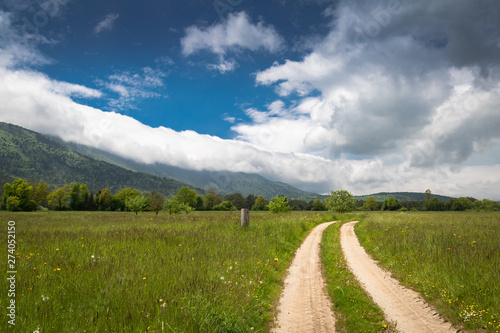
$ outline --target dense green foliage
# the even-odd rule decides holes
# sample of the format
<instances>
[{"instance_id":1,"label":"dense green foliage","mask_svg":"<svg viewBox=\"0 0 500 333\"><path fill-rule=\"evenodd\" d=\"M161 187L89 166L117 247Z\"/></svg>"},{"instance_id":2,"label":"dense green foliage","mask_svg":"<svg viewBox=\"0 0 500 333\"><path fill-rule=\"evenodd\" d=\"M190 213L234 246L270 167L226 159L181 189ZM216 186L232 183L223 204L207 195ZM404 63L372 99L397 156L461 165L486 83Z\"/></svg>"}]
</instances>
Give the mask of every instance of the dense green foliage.
<instances>
[{"instance_id":1,"label":"dense green foliage","mask_svg":"<svg viewBox=\"0 0 500 333\"><path fill-rule=\"evenodd\" d=\"M380 208L384 211L387 210L391 211L395 211L401 209L402 207L398 200L393 197L391 197L383 201L382 208Z\"/></svg>"},{"instance_id":2,"label":"dense green foliage","mask_svg":"<svg viewBox=\"0 0 500 333\"><path fill-rule=\"evenodd\" d=\"M260 211L268 210L268 206L269 202L268 201L264 196L260 195L255 199L255 202L251 209L253 210Z\"/></svg>"},{"instance_id":3,"label":"dense green foliage","mask_svg":"<svg viewBox=\"0 0 500 333\"><path fill-rule=\"evenodd\" d=\"M269 211L276 214L279 213L285 213L291 211L291 209L288 201L286 197L287 196L279 196L272 199L268 206Z\"/></svg>"},{"instance_id":4,"label":"dense green foliage","mask_svg":"<svg viewBox=\"0 0 500 333\"><path fill-rule=\"evenodd\" d=\"M334 212L343 213L350 212L356 209L355 200L352 194L345 190L331 191L330 197L325 200L325 205L330 211Z\"/></svg>"},{"instance_id":5,"label":"dense green foliage","mask_svg":"<svg viewBox=\"0 0 500 333\"><path fill-rule=\"evenodd\" d=\"M16 283L16 327L9 328L9 332L34 332L38 326L41 332L229 332L266 332L272 320L286 271L296 250L308 232L320 220L315 213L295 213L284 216L274 215L264 212L252 213L250 225L246 228L241 228L238 214L207 212L177 215L131 214L115 212L54 212L18 213L0 212L0 219L4 221L15 220L17 245L16 266L18 279ZM7 332L7 319L0 322L0 331ZM2 279L0 286L1 290L8 290L7 279ZM2 305L8 301L6 291L0 295ZM1 306L0 317L6 318L6 306Z\"/></svg>"},{"instance_id":6,"label":"dense green foliage","mask_svg":"<svg viewBox=\"0 0 500 333\"><path fill-rule=\"evenodd\" d=\"M499 241L500 237L500 215L496 213L370 213L355 229L361 243L368 252L404 284L421 293L423 297L451 322L469 332L496 332L500 330L500 259Z\"/></svg>"}]
</instances>

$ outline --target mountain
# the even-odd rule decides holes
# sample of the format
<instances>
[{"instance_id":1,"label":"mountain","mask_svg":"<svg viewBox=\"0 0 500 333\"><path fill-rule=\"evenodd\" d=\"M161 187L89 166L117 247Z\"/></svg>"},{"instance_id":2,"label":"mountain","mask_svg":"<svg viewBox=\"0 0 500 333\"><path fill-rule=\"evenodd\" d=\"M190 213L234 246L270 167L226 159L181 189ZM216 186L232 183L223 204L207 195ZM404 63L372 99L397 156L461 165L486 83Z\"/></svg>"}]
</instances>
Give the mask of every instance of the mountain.
<instances>
[{"instance_id":1,"label":"mountain","mask_svg":"<svg viewBox=\"0 0 500 333\"><path fill-rule=\"evenodd\" d=\"M216 189L223 195L231 193L240 193L244 196L251 194L264 196L269 199L279 195L284 195L290 198L300 198L311 200L319 196L315 194L303 191L284 183L271 181L259 175L222 171L197 171L159 164L143 164L117 156L107 152L86 146L72 143L66 143L60 139L40 134L15 125L0 122L0 186L17 178L42 180L54 187L73 182L85 183L92 192L106 187L115 192L123 188L129 187L145 191L156 190L167 195L176 193L180 187L189 186L199 193L211 188Z\"/></svg>"},{"instance_id":2,"label":"mountain","mask_svg":"<svg viewBox=\"0 0 500 333\"><path fill-rule=\"evenodd\" d=\"M399 201L424 201L425 197L425 193L409 192L380 192L380 193L358 196L354 196L358 200L365 200L369 197L375 197L378 202L382 202L388 198L393 197ZM437 197L441 201L449 201L452 197L440 195L432 194L432 198Z\"/></svg>"},{"instance_id":3,"label":"mountain","mask_svg":"<svg viewBox=\"0 0 500 333\"><path fill-rule=\"evenodd\" d=\"M299 198L307 200L311 200L322 197L316 194L300 190L288 184L280 182L273 182L257 174L251 174L239 172L219 171L204 171L189 170L162 164L144 164L129 160L104 151L86 146L72 143L65 144L77 152L95 159L105 161L133 171L142 172L159 176L171 178L205 190L212 189L216 189L223 195L234 193L240 193L245 197L250 194L257 195L262 195L269 199L279 195L284 195L290 198Z\"/></svg>"},{"instance_id":4,"label":"mountain","mask_svg":"<svg viewBox=\"0 0 500 333\"><path fill-rule=\"evenodd\" d=\"M6 182L10 182L18 178L37 181L42 180L53 187L59 187L74 182L87 184L89 190L95 193L98 189L108 188L113 192L129 187L143 191L150 191L154 190L168 195L177 193L178 189L189 185L180 181L149 174L132 171L103 161L94 159L79 153L67 146L49 137L23 128L15 125L0 122L0 180L2 185ZM195 188L200 193L204 192L200 189Z\"/></svg>"}]
</instances>

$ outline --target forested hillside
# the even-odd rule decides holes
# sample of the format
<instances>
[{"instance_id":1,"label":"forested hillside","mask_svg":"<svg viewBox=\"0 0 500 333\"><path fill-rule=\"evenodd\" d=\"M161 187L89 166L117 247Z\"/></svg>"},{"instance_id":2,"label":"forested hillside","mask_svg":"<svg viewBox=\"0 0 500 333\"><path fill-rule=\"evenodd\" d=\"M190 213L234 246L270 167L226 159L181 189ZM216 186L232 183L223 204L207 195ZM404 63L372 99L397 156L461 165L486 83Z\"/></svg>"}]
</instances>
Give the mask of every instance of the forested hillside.
<instances>
[{"instance_id":1,"label":"forested hillside","mask_svg":"<svg viewBox=\"0 0 500 333\"><path fill-rule=\"evenodd\" d=\"M358 200L365 200L369 197L374 197L379 202L383 202L383 201L392 197L400 201L423 201L425 198L425 193L421 192L422 193L412 192L382 192L374 194L357 196L354 197ZM442 201L447 201L453 198L452 197L432 194L433 199L435 197Z\"/></svg>"},{"instance_id":2,"label":"forested hillside","mask_svg":"<svg viewBox=\"0 0 500 333\"><path fill-rule=\"evenodd\" d=\"M64 145L44 135L13 125L0 122L0 179L2 183L20 178L37 181L42 180L53 187L59 187L73 182L87 184L90 191L95 192L100 189L107 188L114 192L126 188L133 188L143 191L157 191L167 195L175 194L182 187L187 186L187 184L175 180L128 170L106 162L93 159L76 152ZM196 191L203 192L200 188Z\"/></svg>"}]
</instances>

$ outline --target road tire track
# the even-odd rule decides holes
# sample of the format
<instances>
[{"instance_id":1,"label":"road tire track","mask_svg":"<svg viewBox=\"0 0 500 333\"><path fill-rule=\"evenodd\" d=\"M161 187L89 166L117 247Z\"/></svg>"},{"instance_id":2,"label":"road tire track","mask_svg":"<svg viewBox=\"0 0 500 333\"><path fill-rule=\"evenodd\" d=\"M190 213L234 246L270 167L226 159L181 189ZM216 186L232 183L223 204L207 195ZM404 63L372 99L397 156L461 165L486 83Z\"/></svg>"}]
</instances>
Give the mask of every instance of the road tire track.
<instances>
[{"instance_id":1,"label":"road tire track","mask_svg":"<svg viewBox=\"0 0 500 333\"><path fill-rule=\"evenodd\" d=\"M457 332L450 323L446 322L421 298L419 294L411 290L400 285L398 281L390 276L390 273L381 269L369 256L359 242L354 231L354 226L357 221L344 224L341 228L340 233L341 245L348 265L358 280L372 298L381 308L385 313L388 320L396 323L398 330L405 333L428 332Z\"/></svg>"},{"instance_id":2,"label":"road tire track","mask_svg":"<svg viewBox=\"0 0 500 333\"><path fill-rule=\"evenodd\" d=\"M319 225L311 231L296 253L293 262L288 270L289 274L285 280L285 286L280 299L280 304L278 308L278 312L272 332L295 333L328 333L335 332L335 321L332 309L332 304L327 292L320 255L320 244L324 230L334 222L327 222Z\"/></svg>"}]
</instances>

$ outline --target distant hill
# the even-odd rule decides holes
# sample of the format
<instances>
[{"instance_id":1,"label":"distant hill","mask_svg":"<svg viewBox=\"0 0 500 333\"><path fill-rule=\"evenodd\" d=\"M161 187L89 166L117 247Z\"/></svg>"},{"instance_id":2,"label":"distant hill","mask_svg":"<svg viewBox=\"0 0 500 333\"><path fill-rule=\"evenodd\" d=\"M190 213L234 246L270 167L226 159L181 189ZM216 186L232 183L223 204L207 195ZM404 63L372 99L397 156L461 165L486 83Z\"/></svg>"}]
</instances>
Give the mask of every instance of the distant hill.
<instances>
[{"instance_id":1,"label":"distant hill","mask_svg":"<svg viewBox=\"0 0 500 333\"><path fill-rule=\"evenodd\" d=\"M0 175L1 187L6 182L21 178L28 180L43 181L55 188L72 182L85 183L93 193L102 188L108 188L113 192L129 187L143 191L150 191L154 190L168 195L177 193L178 189L188 185L180 181L149 174L132 171L103 161L94 159L79 153L47 136L31 131L15 125L0 122ZM200 189L195 188L200 193L204 192Z\"/></svg>"},{"instance_id":2,"label":"distant hill","mask_svg":"<svg viewBox=\"0 0 500 333\"><path fill-rule=\"evenodd\" d=\"M307 200L311 200L322 197L320 195L300 190L288 184L280 182L273 182L259 175L239 172L217 171L203 171L189 170L162 164L143 164L117 156L107 152L86 146L72 143L67 143L68 146L82 154L90 157L123 167L130 170L171 178L205 190L212 189L216 189L223 195L234 193L240 193L245 197L250 194L257 195L262 195L269 199L279 195L284 195L290 198L299 198Z\"/></svg>"},{"instance_id":3,"label":"distant hill","mask_svg":"<svg viewBox=\"0 0 500 333\"><path fill-rule=\"evenodd\" d=\"M279 195L284 195L290 198L302 198L310 200L320 196L313 193L306 192L284 183L271 181L259 175L222 171L195 171L159 164L148 165L139 163L87 146L70 143L31 131L15 125L0 122L0 186L19 178L37 180L42 180L54 187L73 182L85 183L92 192L104 188L108 188L114 192L127 187L135 188L144 191L156 190L167 195L176 193L180 187L189 186L201 193L210 188L217 189L221 194L240 193L244 196L251 194L264 196L269 199Z\"/></svg>"},{"instance_id":4,"label":"distant hill","mask_svg":"<svg viewBox=\"0 0 500 333\"><path fill-rule=\"evenodd\" d=\"M425 198L425 193L409 192L380 192L380 193L358 196L354 196L358 200L365 200L369 197L375 197L378 202L382 202L388 198L393 197L399 201L423 201ZM447 201L454 198L447 196L432 194L432 198L437 197L441 201Z\"/></svg>"}]
</instances>

